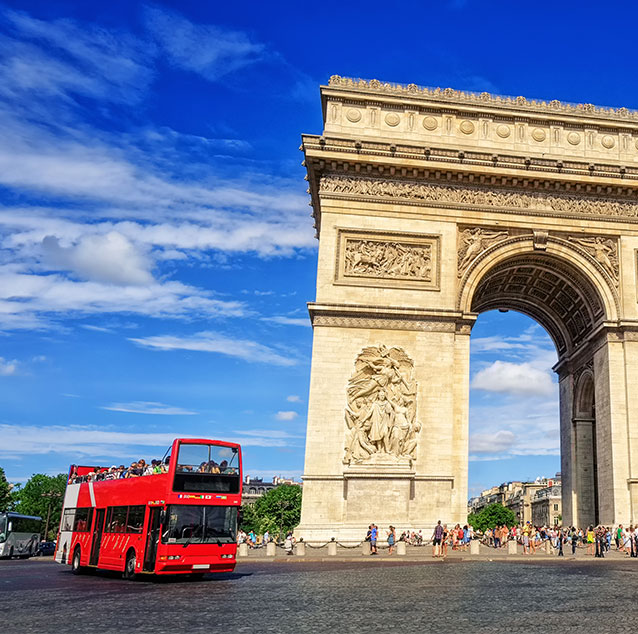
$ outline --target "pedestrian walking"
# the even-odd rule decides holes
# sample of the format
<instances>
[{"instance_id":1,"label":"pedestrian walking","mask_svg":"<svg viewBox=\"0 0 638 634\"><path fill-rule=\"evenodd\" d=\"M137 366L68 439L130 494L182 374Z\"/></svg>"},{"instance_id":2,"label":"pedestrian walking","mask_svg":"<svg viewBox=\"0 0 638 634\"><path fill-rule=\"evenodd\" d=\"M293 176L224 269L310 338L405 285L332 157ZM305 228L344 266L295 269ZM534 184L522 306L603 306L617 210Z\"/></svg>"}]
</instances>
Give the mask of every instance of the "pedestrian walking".
<instances>
[{"instance_id":1,"label":"pedestrian walking","mask_svg":"<svg viewBox=\"0 0 638 634\"><path fill-rule=\"evenodd\" d=\"M371 525L370 539L371 551L371 555L378 555L377 545L378 527L374 524Z\"/></svg>"},{"instance_id":2,"label":"pedestrian walking","mask_svg":"<svg viewBox=\"0 0 638 634\"><path fill-rule=\"evenodd\" d=\"M441 556L441 546L444 535L446 532L441 524L441 520L438 520L437 524L434 529L432 537L433 548L432 557L436 558Z\"/></svg>"},{"instance_id":3,"label":"pedestrian walking","mask_svg":"<svg viewBox=\"0 0 638 634\"><path fill-rule=\"evenodd\" d=\"M394 527L391 524L387 533L387 540L389 548L388 554L391 555L393 554L394 547L396 540L396 532Z\"/></svg>"}]
</instances>

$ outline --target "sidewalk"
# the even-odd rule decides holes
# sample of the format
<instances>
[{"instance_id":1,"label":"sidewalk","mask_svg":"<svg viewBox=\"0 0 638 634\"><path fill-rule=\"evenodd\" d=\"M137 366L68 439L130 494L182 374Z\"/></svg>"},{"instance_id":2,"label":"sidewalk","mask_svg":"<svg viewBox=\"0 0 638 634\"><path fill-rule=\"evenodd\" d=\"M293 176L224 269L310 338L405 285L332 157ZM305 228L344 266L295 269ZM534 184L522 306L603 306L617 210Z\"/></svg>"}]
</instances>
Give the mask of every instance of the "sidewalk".
<instances>
[{"instance_id":1,"label":"sidewalk","mask_svg":"<svg viewBox=\"0 0 638 634\"><path fill-rule=\"evenodd\" d=\"M342 561L370 561L389 560L428 563L480 561L546 561L550 560L563 561L604 561L608 559L615 561L630 560L629 556L612 548L602 560L587 554L587 547L579 547L575 555L571 555L571 546L564 548L564 557L558 557L558 551L550 547L548 551L546 544L538 548L535 554L523 554L521 544L517 545L516 554L509 553L507 545L498 549L478 544L478 553L471 553L469 549L453 551L449 548L445 558L432 558L432 546L414 546L406 545L406 555L400 555L395 551L392 555L388 555L388 549L380 546L378 555L364 554L364 546L344 547L337 545L335 554L329 554L328 545L317 548L305 543L305 554L299 555L295 546L295 554L289 556L284 549L277 545L274 556L267 553L266 547L247 549L247 553L242 555L245 549L238 550L238 562L264 562L275 561L279 562Z\"/></svg>"}]
</instances>

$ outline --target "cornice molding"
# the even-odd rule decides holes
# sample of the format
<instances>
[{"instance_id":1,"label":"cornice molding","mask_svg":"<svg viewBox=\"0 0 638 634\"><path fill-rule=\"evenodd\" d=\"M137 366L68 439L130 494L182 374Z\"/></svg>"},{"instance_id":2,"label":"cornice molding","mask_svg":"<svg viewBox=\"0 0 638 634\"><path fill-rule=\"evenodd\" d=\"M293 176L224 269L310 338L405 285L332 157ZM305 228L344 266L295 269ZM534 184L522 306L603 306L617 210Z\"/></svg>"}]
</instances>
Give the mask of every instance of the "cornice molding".
<instances>
[{"instance_id":1,"label":"cornice molding","mask_svg":"<svg viewBox=\"0 0 638 634\"><path fill-rule=\"evenodd\" d=\"M415 84L404 84L385 82L376 79L368 80L332 75L329 80L328 87L379 96L383 95L422 99L443 104L487 106L500 109L515 110L525 114L536 113L574 116L607 120L616 123L631 123L638 122L638 111L622 107L603 107L588 103L578 104L556 100L547 100L528 99L523 96L514 97L497 95L486 92L463 91L450 88L435 88L419 86Z\"/></svg>"}]
</instances>

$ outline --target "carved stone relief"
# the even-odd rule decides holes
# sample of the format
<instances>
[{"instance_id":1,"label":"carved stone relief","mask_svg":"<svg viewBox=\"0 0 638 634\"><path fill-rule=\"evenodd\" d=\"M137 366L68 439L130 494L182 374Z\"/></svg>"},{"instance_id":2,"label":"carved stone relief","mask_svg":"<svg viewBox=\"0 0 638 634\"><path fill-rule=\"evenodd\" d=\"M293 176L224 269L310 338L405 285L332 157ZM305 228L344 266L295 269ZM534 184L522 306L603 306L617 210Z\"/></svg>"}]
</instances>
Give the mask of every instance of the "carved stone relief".
<instances>
[{"instance_id":1,"label":"carved stone relief","mask_svg":"<svg viewBox=\"0 0 638 634\"><path fill-rule=\"evenodd\" d=\"M439 240L438 236L427 236L419 234L368 232L340 230L336 267L336 283L359 285L410 288L438 288L438 262Z\"/></svg>"},{"instance_id":2,"label":"carved stone relief","mask_svg":"<svg viewBox=\"0 0 638 634\"><path fill-rule=\"evenodd\" d=\"M577 245L589 254L605 271L612 279L615 285L618 286L619 280L619 265L617 241L614 239L596 236L594 237L568 237L569 241Z\"/></svg>"},{"instance_id":3,"label":"carved stone relief","mask_svg":"<svg viewBox=\"0 0 638 634\"><path fill-rule=\"evenodd\" d=\"M460 279L473 260L491 246L507 238L508 236L508 231L496 231L479 228L467 228L459 231L457 250L458 254L457 267L457 274Z\"/></svg>"},{"instance_id":4,"label":"carved stone relief","mask_svg":"<svg viewBox=\"0 0 638 634\"><path fill-rule=\"evenodd\" d=\"M387 277L399 279L430 281L432 264L432 244L414 245L407 243L372 240L364 240L348 239L346 242L344 275L359 277Z\"/></svg>"},{"instance_id":5,"label":"carved stone relief","mask_svg":"<svg viewBox=\"0 0 638 634\"><path fill-rule=\"evenodd\" d=\"M417 438L421 426L416 417L416 398L417 386L414 376L414 364L403 349L381 345L364 348L356 359L354 372L347 386L347 406L345 412L345 420L347 429L345 451L343 463L348 465L372 462L376 458L396 460L416 460Z\"/></svg>"},{"instance_id":6,"label":"carved stone relief","mask_svg":"<svg viewBox=\"0 0 638 634\"><path fill-rule=\"evenodd\" d=\"M549 216L556 214L565 214L638 218L638 203L630 201L584 195L550 194L539 192L519 192L514 190L481 188L480 186L442 185L406 180L394 180L332 175L323 175L320 180L320 194L328 196L363 196L381 199L396 198L408 201L424 201L435 206L458 205L534 211Z\"/></svg>"}]
</instances>

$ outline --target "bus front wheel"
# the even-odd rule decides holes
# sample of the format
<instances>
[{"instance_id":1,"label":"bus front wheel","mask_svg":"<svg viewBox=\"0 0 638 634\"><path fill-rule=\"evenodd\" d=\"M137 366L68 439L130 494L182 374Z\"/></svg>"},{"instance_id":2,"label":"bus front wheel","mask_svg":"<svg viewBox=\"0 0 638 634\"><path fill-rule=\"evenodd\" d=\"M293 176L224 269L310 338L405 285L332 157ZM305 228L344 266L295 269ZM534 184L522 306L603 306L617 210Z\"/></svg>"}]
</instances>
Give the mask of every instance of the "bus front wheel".
<instances>
[{"instance_id":1,"label":"bus front wheel","mask_svg":"<svg viewBox=\"0 0 638 634\"><path fill-rule=\"evenodd\" d=\"M125 579L132 580L136 580L137 576L135 572L136 564L136 554L132 549L127 555L126 560L125 567L123 575Z\"/></svg>"},{"instance_id":2,"label":"bus front wheel","mask_svg":"<svg viewBox=\"0 0 638 634\"><path fill-rule=\"evenodd\" d=\"M74 550L71 566L71 570L73 574L78 575L83 572L83 568L81 565L81 552L79 547Z\"/></svg>"}]
</instances>

